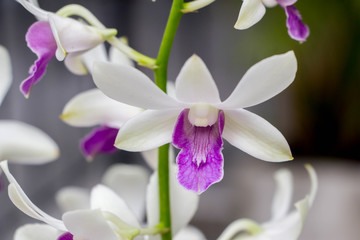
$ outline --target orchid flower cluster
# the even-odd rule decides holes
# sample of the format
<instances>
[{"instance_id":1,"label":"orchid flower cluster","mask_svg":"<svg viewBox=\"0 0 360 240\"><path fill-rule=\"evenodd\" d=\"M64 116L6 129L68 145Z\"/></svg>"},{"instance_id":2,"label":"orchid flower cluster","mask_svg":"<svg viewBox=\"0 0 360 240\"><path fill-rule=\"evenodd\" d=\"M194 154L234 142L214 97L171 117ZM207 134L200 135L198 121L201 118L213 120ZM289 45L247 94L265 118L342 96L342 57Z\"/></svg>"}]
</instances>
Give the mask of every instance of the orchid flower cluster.
<instances>
[{"instance_id":1,"label":"orchid flower cluster","mask_svg":"<svg viewBox=\"0 0 360 240\"><path fill-rule=\"evenodd\" d=\"M139 166L119 164L110 167L104 175L102 183L95 186L90 190L73 187L62 188L55 197L63 213L61 219L54 218L43 211L29 199L9 169L8 163L40 164L57 159L59 149L55 142L39 129L14 120L0 120L0 169L8 179L8 194L15 206L29 216L44 223L28 224L19 228L14 235L14 240L86 240L177 239L205 240L203 233L189 224L197 209L200 195L212 185L222 180L224 173L223 138L235 147L258 159L271 162L281 162L293 159L289 145L281 132L263 118L245 109L263 102L279 94L294 81L297 70L297 61L293 51L271 56L253 65L244 75L228 98L222 101L217 87L210 71L201 57L195 54L185 62L173 84L167 81L167 68L170 51L181 17L212 4L215 0L195 0L187 2L174 0L157 58L151 58L131 48L124 37L118 38L116 29L106 27L87 9L79 5L68 5L53 13L40 8L36 0L17 0L22 6L36 17L37 21L30 26L25 36L29 48L37 55L37 59L30 68L28 77L20 84L20 90L26 98L30 97L30 91L45 75L47 65L54 57L61 62L73 73L78 75L91 74L96 87L76 95L66 104L60 117L66 123L75 127L94 127L93 131L80 140L81 151L87 160L93 160L99 154L113 153L119 149L134 152L141 152L153 173ZM239 219L230 224L218 238L219 240L244 239L278 239L295 240L299 238L308 211L312 205L317 191L317 179L315 171L310 165L305 165L311 180L310 193L295 204L296 209L290 212L292 189L292 173L284 168L275 173L276 190L272 206L272 216L271 221L261 224L249 219ZM261 19L265 13L265 7L279 5L286 11L286 24L290 37L300 42L305 42L310 30L302 21L302 17L294 5L297 0L244 0L234 28L239 29L249 28ZM10 58L5 48L0 47L0 104L12 82ZM135 67L134 63L154 70L155 82ZM170 143L179 150L178 154L170 147ZM107 52L105 42L111 45Z\"/></svg>"}]
</instances>

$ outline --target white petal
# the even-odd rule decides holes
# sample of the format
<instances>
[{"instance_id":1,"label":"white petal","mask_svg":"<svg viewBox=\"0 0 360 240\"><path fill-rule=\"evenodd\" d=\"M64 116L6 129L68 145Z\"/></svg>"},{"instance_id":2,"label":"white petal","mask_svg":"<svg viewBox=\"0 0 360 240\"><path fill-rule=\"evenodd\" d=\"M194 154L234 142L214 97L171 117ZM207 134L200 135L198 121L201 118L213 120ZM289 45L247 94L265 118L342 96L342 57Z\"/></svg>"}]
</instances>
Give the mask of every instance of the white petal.
<instances>
[{"instance_id":1,"label":"white petal","mask_svg":"<svg viewBox=\"0 0 360 240\"><path fill-rule=\"evenodd\" d=\"M27 224L18 228L15 232L13 240L55 240L63 233L58 230L57 229L45 224Z\"/></svg>"},{"instance_id":2,"label":"white petal","mask_svg":"<svg viewBox=\"0 0 360 240\"><path fill-rule=\"evenodd\" d=\"M87 51L81 55L81 58L84 64L89 72L92 73L93 63L96 61L105 61L103 62L109 61L108 58L105 46L105 44L101 44L96 47L88 51Z\"/></svg>"},{"instance_id":3,"label":"white petal","mask_svg":"<svg viewBox=\"0 0 360 240\"><path fill-rule=\"evenodd\" d=\"M90 192L86 189L78 187L64 187L57 192L55 198L58 205L61 209L64 212L82 209L89 209L90 207Z\"/></svg>"},{"instance_id":4,"label":"white petal","mask_svg":"<svg viewBox=\"0 0 360 240\"><path fill-rule=\"evenodd\" d=\"M263 224L264 231L263 235L267 236L270 240L286 239L287 240L297 240L299 235L300 235L303 223L301 219L301 214L297 211L293 211L292 213L288 215L284 218L279 221Z\"/></svg>"},{"instance_id":5,"label":"white petal","mask_svg":"<svg viewBox=\"0 0 360 240\"><path fill-rule=\"evenodd\" d=\"M271 221L275 221L285 217L291 205L291 201L293 192L293 187L292 174L289 170L285 169L281 169L276 172L274 176L276 183L276 189L273 200L272 207L272 216Z\"/></svg>"},{"instance_id":6,"label":"white petal","mask_svg":"<svg viewBox=\"0 0 360 240\"><path fill-rule=\"evenodd\" d=\"M74 74L79 75L84 75L88 74L88 71L82 60L81 54L82 56L83 52L77 52L79 53L74 53L68 54L66 58L65 59L64 63L68 70Z\"/></svg>"},{"instance_id":7,"label":"white petal","mask_svg":"<svg viewBox=\"0 0 360 240\"><path fill-rule=\"evenodd\" d=\"M293 81L295 77L297 69L297 62L293 51L286 52L287 53L270 57L263 60L254 65L247 71L242 79L229 97L222 104L221 108L226 109L243 108L255 105L265 101L275 96L289 86Z\"/></svg>"},{"instance_id":8,"label":"white petal","mask_svg":"<svg viewBox=\"0 0 360 240\"><path fill-rule=\"evenodd\" d=\"M0 45L0 93L0 106L5 96L9 89L12 82L12 73L10 57L8 52L5 47L4 47Z\"/></svg>"},{"instance_id":9,"label":"white petal","mask_svg":"<svg viewBox=\"0 0 360 240\"><path fill-rule=\"evenodd\" d=\"M115 143L115 145L117 148L129 151L144 151L156 148L172 141L172 136L175 124L180 111L176 109L171 109L169 110L147 110L139 114L128 121L123 125L118 134Z\"/></svg>"},{"instance_id":10,"label":"white petal","mask_svg":"<svg viewBox=\"0 0 360 240\"><path fill-rule=\"evenodd\" d=\"M10 183L8 187L8 193L10 199L17 208L22 211L29 216L44 222L62 231L67 231L63 223L63 222L50 216L41 210L35 205L31 201L24 192L13 176L8 169L8 165L7 161L0 162L0 166L4 172L7 178Z\"/></svg>"},{"instance_id":11,"label":"white petal","mask_svg":"<svg viewBox=\"0 0 360 240\"><path fill-rule=\"evenodd\" d=\"M38 164L42 164L56 159L59 155L59 151L58 147L54 141L45 133L39 129L35 127L22 122L11 120L1 120L0 123L0 160L8 159L8 160L13 163Z\"/></svg>"},{"instance_id":12,"label":"white petal","mask_svg":"<svg viewBox=\"0 0 360 240\"><path fill-rule=\"evenodd\" d=\"M105 95L98 89L91 89L78 94L71 99L65 106L62 113L61 118L63 120L68 124L73 126L82 127L86 127L98 125L104 125L110 126L115 128L119 128L129 119L142 111L142 109L121 103L114 100L110 98Z\"/></svg>"},{"instance_id":13,"label":"white petal","mask_svg":"<svg viewBox=\"0 0 360 240\"><path fill-rule=\"evenodd\" d=\"M170 190L171 213L172 231L173 235L176 235L178 231L184 227L189 223L196 211L198 206L199 196L193 192L187 190L179 184L176 178L176 167L173 163L170 166L169 180ZM159 197L158 178L158 174L156 170L151 177L150 182L147 189L147 197L146 201L147 205L147 209L148 225L153 227L159 223Z\"/></svg>"},{"instance_id":14,"label":"white petal","mask_svg":"<svg viewBox=\"0 0 360 240\"><path fill-rule=\"evenodd\" d=\"M181 101L189 103L195 103L199 102L208 103L220 103L220 98L219 93L216 85L208 69L202 59L195 54L186 61L179 74L175 82L176 98Z\"/></svg>"},{"instance_id":15,"label":"white petal","mask_svg":"<svg viewBox=\"0 0 360 240\"><path fill-rule=\"evenodd\" d=\"M204 235L200 230L192 226L187 226L179 231L174 238L174 240L206 240L205 236Z\"/></svg>"},{"instance_id":16,"label":"white petal","mask_svg":"<svg viewBox=\"0 0 360 240\"><path fill-rule=\"evenodd\" d=\"M74 236L74 239L99 240L119 240L114 232L104 218L102 212L98 209L94 210L80 210L68 212L63 215L63 219L64 223L69 230Z\"/></svg>"},{"instance_id":17,"label":"white petal","mask_svg":"<svg viewBox=\"0 0 360 240\"><path fill-rule=\"evenodd\" d=\"M273 7L277 5L279 3L275 0L262 0L263 4L267 7Z\"/></svg>"},{"instance_id":18,"label":"white petal","mask_svg":"<svg viewBox=\"0 0 360 240\"><path fill-rule=\"evenodd\" d=\"M259 232L261 232L261 226L259 225L255 222L249 219L238 219L227 226L220 236L216 239L219 240L228 240L232 239L238 234L241 232L245 232L251 234L255 234ZM251 237L247 238L245 234L245 237L240 237L235 239L242 240L256 240L259 239L255 237Z\"/></svg>"},{"instance_id":19,"label":"white petal","mask_svg":"<svg viewBox=\"0 0 360 240\"><path fill-rule=\"evenodd\" d=\"M45 21L49 18L48 17L49 12L46 11L38 7L38 6L34 1L22 0L17 0L25 9L31 13L39 20Z\"/></svg>"},{"instance_id":20,"label":"white petal","mask_svg":"<svg viewBox=\"0 0 360 240\"><path fill-rule=\"evenodd\" d=\"M94 28L74 19L70 18L62 17L55 14L49 14L49 22L51 26L53 33L59 47L63 48L67 53L79 52L91 49L104 42L107 36L106 32L103 32L99 29ZM55 35L57 35L59 39L56 39ZM110 31L108 35L111 35ZM113 33L116 34L116 31Z\"/></svg>"},{"instance_id":21,"label":"white petal","mask_svg":"<svg viewBox=\"0 0 360 240\"><path fill-rule=\"evenodd\" d=\"M106 211L111 213L115 215L119 218L126 223L135 227L140 227L139 223L134 214L129 208L125 201L121 198L113 191L109 188L103 185L97 185L92 189L91 196L91 209L101 209L102 211Z\"/></svg>"},{"instance_id":22,"label":"white petal","mask_svg":"<svg viewBox=\"0 0 360 240\"><path fill-rule=\"evenodd\" d=\"M154 148L156 149L151 149L146 151L142 151L141 154L145 160L146 163L154 170L158 168L158 148Z\"/></svg>"},{"instance_id":23,"label":"white petal","mask_svg":"<svg viewBox=\"0 0 360 240\"><path fill-rule=\"evenodd\" d=\"M179 106L179 103L159 89L147 76L138 70L130 66L101 62L95 62L93 66L93 78L95 83L107 96L121 102L135 106L148 109L152 109L175 108Z\"/></svg>"},{"instance_id":24,"label":"white petal","mask_svg":"<svg viewBox=\"0 0 360 240\"><path fill-rule=\"evenodd\" d=\"M224 131L222 136L232 145L255 157L266 161L279 162L293 159L288 143L284 137L277 129L264 119L257 115L243 109L237 110L225 111L225 124Z\"/></svg>"},{"instance_id":25,"label":"white petal","mask_svg":"<svg viewBox=\"0 0 360 240\"><path fill-rule=\"evenodd\" d=\"M137 219L142 220L145 215L145 195L146 187L148 183L149 175L148 171L143 167L139 165L114 164L106 171L101 181L116 192L128 205L134 214L136 215Z\"/></svg>"},{"instance_id":26,"label":"white petal","mask_svg":"<svg viewBox=\"0 0 360 240\"><path fill-rule=\"evenodd\" d=\"M234 27L239 30L246 29L252 26L262 19L266 11L266 10L262 2L262 0L243 0L243 3L240 10L237 21Z\"/></svg>"},{"instance_id":27,"label":"white petal","mask_svg":"<svg viewBox=\"0 0 360 240\"><path fill-rule=\"evenodd\" d=\"M116 64L128 65L129 66L134 67L135 64L134 63L129 57L115 47L113 46L111 46L109 52L109 54L110 62ZM102 60L97 60L100 61Z\"/></svg>"},{"instance_id":28,"label":"white petal","mask_svg":"<svg viewBox=\"0 0 360 240\"><path fill-rule=\"evenodd\" d=\"M308 172L310 179L311 183L310 194L309 194L295 204L296 210L292 212L282 219L278 221L272 221L268 223L264 224L266 235L271 236L271 240L283 239L292 240L297 240L300 234L302 229L308 212L311 206L317 192L318 182L315 170L314 170L310 164L305 165Z\"/></svg>"}]
</instances>

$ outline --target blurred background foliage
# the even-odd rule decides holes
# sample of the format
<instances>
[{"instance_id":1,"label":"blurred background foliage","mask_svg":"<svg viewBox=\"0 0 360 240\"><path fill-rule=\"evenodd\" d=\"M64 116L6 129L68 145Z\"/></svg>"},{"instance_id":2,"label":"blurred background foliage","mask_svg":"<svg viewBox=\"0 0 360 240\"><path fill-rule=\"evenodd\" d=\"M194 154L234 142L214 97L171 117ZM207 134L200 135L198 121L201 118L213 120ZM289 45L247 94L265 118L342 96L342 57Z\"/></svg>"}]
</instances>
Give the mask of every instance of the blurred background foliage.
<instances>
[{"instance_id":1,"label":"blurred background foliage","mask_svg":"<svg viewBox=\"0 0 360 240\"><path fill-rule=\"evenodd\" d=\"M289 49L294 49L298 62L298 70L296 79L290 88L294 111L292 111L293 116L289 116L292 120L292 138L290 143L294 155L310 155L355 158L360 159L360 53L360 2L356 0L340 1L335 0L321 1L302 0L295 4L303 16L304 21L310 28L310 35L306 43L300 44L288 37L284 22L285 16L283 10L279 7L268 9L263 20L252 29L253 33L248 35L244 34L243 44L247 46L245 49L241 48L242 54L249 56L253 56L265 54L269 55Z\"/></svg>"}]
</instances>

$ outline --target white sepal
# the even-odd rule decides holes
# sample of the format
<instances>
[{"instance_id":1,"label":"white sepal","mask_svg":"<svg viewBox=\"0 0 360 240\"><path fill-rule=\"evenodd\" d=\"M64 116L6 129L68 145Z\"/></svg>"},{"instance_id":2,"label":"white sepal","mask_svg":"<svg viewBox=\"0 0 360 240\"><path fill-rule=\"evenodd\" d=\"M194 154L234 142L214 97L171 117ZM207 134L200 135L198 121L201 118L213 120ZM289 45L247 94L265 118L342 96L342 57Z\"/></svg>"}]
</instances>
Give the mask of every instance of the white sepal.
<instances>
[{"instance_id":1,"label":"white sepal","mask_svg":"<svg viewBox=\"0 0 360 240\"><path fill-rule=\"evenodd\" d=\"M169 176L171 211L172 232L174 236L183 228L189 223L196 211L198 206L199 196L193 192L190 191L181 186L176 178L176 168L175 164L170 164L169 172ZM147 196L146 201L147 205L146 209L147 209L148 224L150 227L159 224L159 203L158 174L156 170L151 177L150 182L147 189Z\"/></svg>"},{"instance_id":2,"label":"white sepal","mask_svg":"<svg viewBox=\"0 0 360 240\"><path fill-rule=\"evenodd\" d=\"M145 217L145 197L146 187L148 183L149 175L148 171L143 167L139 165L119 164L113 164L103 175L102 181L105 185L109 187L121 197L128 205L139 221Z\"/></svg>"},{"instance_id":3,"label":"white sepal","mask_svg":"<svg viewBox=\"0 0 360 240\"><path fill-rule=\"evenodd\" d=\"M26 224L16 229L13 240L43 240L58 239L58 238L62 233L62 232L55 228L46 224Z\"/></svg>"},{"instance_id":4,"label":"white sepal","mask_svg":"<svg viewBox=\"0 0 360 240\"><path fill-rule=\"evenodd\" d=\"M223 138L227 140L230 144L255 157L265 161L276 162L280 162L294 159L293 158L288 143L282 134L272 125L266 120L255 114L243 109L236 110L229 110L225 111L225 125L223 133Z\"/></svg>"},{"instance_id":5,"label":"white sepal","mask_svg":"<svg viewBox=\"0 0 360 240\"><path fill-rule=\"evenodd\" d=\"M264 4L263 6L262 0L243 0L243 3L240 10L237 21L234 26L237 29L241 30L246 29L252 26L262 19L266 11Z\"/></svg>"},{"instance_id":6,"label":"white sepal","mask_svg":"<svg viewBox=\"0 0 360 240\"><path fill-rule=\"evenodd\" d=\"M64 121L68 124L72 126L82 127L86 127L98 125L105 125L116 128L120 128L124 123L132 117L139 113L143 111L142 109L121 103L110 98L105 95L98 89L91 89L80 93L75 96L66 104L60 117Z\"/></svg>"},{"instance_id":7,"label":"white sepal","mask_svg":"<svg viewBox=\"0 0 360 240\"><path fill-rule=\"evenodd\" d=\"M55 160L59 155L59 149L57 145L46 133L39 129L35 127L22 122L17 121L13 120L0 120L0 160L6 159L13 163L38 164L42 164L51 161Z\"/></svg>"},{"instance_id":8,"label":"white sepal","mask_svg":"<svg viewBox=\"0 0 360 240\"><path fill-rule=\"evenodd\" d=\"M207 67L201 58L196 55L194 55L186 61L177 77L175 84L176 98L182 102L191 103L197 103L197 102L214 104L215 103L220 103L220 98L218 90L214 80L211 75Z\"/></svg>"},{"instance_id":9,"label":"white sepal","mask_svg":"<svg viewBox=\"0 0 360 240\"><path fill-rule=\"evenodd\" d=\"M163 92L144 74L138 70L130 66L101 62L95 62L93 66L93 79L98 88L109 97L120 102L147 109L159 109L176 108L180 106L178 102Z\"/></svg>"},{"instance_id":10,"label":"white sepal","mask_svg":"<svg viewBox=\"0 0 360 240\"><path fill-rule=\"evenodd\" d=\"M2 102L8 91L12 82L12 75L11 62L9 54L5 47L4 47L0 45L0 93L0 107L2 103Z\"/></svg>"},{"instance_id":11,"label":"white sepal","mask_svg":"<svg viewBox=\"0 0 360 240\"><path fill-rule=\"evenodd\" d=\"M173 109L167 110L147 110L139 114L132 118L123 125L119 131L115 143L115 145L117 148L129 151L144 151L156 148L172 141L172 135L177 118L181 110Z\"/></svg>"},{"instance_id":12,"label":"white sepal","mask_svg":"<svg viewBox=\"0 0 360 240\"><path fill-rule=\"evenodd\" d=\"M265 59L252 66L245 74L232 93L219 107L222 109L246 108L263 102L273 97L281 92L289 86L293 81L295 77L297 69L297 61L293 51L290 51L284 54L275 55Z\"/></svg>"}]
</instances>

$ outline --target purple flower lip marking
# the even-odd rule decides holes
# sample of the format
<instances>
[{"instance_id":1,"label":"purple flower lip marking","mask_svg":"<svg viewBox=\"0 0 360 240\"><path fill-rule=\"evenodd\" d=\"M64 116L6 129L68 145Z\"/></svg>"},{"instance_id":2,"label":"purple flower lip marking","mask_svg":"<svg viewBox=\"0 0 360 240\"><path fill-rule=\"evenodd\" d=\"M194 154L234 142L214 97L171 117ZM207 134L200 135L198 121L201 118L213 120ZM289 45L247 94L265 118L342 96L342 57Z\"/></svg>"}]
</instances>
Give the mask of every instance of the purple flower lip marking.
<instances>
[{"instance_id":1,"label":"purple flower lip marking","mask_svg":"<svg viewBox=\"0 0 360 240\"><path fill-rule=\"evenodd\" d=\"M47 66L50 61L55 55L57 47L56 42L53 36L49 22L42 21L38 21L31 25L27 33L25 38L29 48L39 57L35 62L30 68L29 72L30 76L21 83L20 89L26 98L28 98L32 87L34 84L38 83L45 74Z\"/></svg>"},{"instance_id":2,"label":"purple flower lip marking","mask_svg":"<svg viewBox=\"0 0 360 240\"><path fill-rule=\"evenodd\" d=\"M65 233L60 236L59 237L57 240L73 240L73 235L71 233L67 232Z\"/></svg>"},{"instance_id":3,"label":"purple flower lip marking","mask_svg":"<svg viewBox=\"0 0 360 240\"><path fill-rule=\"evenodd\" d=\"M118 150L114 145L115 140L119 129L106 126L102 126L97 128L96 128L90 133L83 138L80 142L80 147L82 152L88 161L90 161L97 155L101 153L112 153Z\"/></svg>"},{"instance_id":4,"label":"purple flower lip marking","mask_svg":"<svg viewBox=\"0 0 360 240\"><path fill-rule=\"evenodd\" d=\"M221 110L218 115L218 120L213 124L209 126L199 127L191 124L189 120L189 109L186 109L181 112L176 124L173 136L173 145L181 149L181 150L177 158L177 163L179 167L179 170L177 174L179 182L185 187L199 194L203 192L212 184L220 181L223 176L223 157L221 152L223 147L223 143L221 135L224 127L225 119L224 114Z\"/></svg>"},{"instance_id":5,"label":"purple flower lip marking","mask_svg":"<svg viewBox=\"0 0 360 240\"><path fill-rule=\"evenodd\" d=\"M221 151L223 146L222 138L226 139L229 143L253 156L266 161L286 161L292 159L290 148L282 134L272 125L260 117L243 109L264 102L284 90L294 80L297 68L295 54L291 51L284 54L272 56L256 64L249 69L232 93L225 101L221 101L217 87L210 73L205 64L198 56L194 55L188 59L182 68L176 80L175 87L175 98L171 97L163 92L145 75L138 70L129 67L97 62L94 64L93 73L94 81L98 88L109 97L120 102L146 109L126 122L120 129L115 142L116 147L129 151L144 151L156 148L170 142L181 149L180 153L177 158L178 168L178 180L184 187L197 193L202 193L212 184L221 180L223 173L223 159Z\"/></svg>"},{"instance_id":6,"label":"purple flower lip marking","mask_svg":"<svg viewBox=\"0 0 360 240\"><path fill-rule=\"evenodd\" d=\"M287 19L286 23L288 30L289 35L294 39L300 42L300 43L305 42L310 33L308 26L306 25L302 22L302 18L299 12L296 8L295 6L291 5L289 6L284 7L286 13Z\"/></svg>"}]
</instances>

